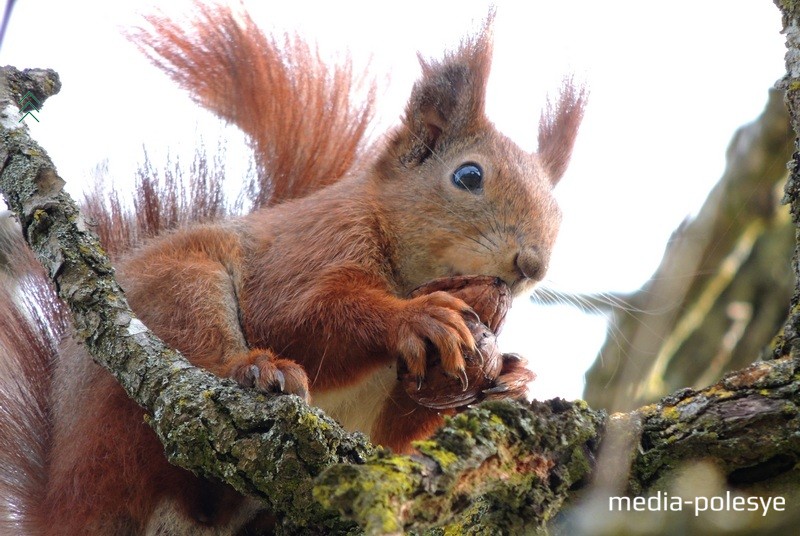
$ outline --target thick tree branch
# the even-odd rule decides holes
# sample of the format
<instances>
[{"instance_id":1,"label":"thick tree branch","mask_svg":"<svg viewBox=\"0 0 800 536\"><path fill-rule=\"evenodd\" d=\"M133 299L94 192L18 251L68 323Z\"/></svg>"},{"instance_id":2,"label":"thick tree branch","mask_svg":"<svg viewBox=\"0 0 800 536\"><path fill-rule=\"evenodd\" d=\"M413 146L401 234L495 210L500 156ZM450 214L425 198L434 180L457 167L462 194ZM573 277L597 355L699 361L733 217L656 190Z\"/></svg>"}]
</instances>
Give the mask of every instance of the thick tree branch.
<instances>
[{"instance_id":1,"label":"thick tree branch","mask_svg":"<svg viewBox=\"0 0 800 536\"><path fill-rule=\"evenodd\" d=\"M455 417L429 441L418 443L416 448L425 455L408 458L393 456L376 458L361 466L337 466L329 469L319 478L315 496L324 504L335 507L367 529L368 533L392 533L411 528L419 529L447 522L453 534L467 534L475 530L508 534L521 533L525 526L538 525L548 520L558 512L570 488L588 476L593 467L594 456L605 419L604 413L592 411L582 403L568 403L557 399L547 402L534 402L530 405L510 402L487 402Z\"/></svg>"},{"instance_id":2,"label":"thick tree branch","mask_svg":"<svg viewBox=\"0 0 800 536\"><path fill-rule=\"evenodd\" d=\"M728 375L719 382L700 391L686 389L670 395L657 404L645 407L634 413L641 419L640 427L641 435L629 480L630 491L639 494L653 488L663 489L672 469L689 460L712 460L732 484L741 485L760 481L790 471L800 458L800 360L788 358L756 363L747 368Z\"/></svg>"}]
</instances>

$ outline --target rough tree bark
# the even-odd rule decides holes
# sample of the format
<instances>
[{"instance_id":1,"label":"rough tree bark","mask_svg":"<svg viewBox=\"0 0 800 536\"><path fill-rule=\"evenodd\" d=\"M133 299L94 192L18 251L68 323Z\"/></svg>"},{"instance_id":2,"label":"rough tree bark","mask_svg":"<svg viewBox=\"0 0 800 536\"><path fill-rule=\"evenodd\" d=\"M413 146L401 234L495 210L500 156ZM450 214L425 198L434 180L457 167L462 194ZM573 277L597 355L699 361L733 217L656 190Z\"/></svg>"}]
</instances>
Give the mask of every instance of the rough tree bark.
<instances>
[{"instance_id":1,"label":"rough tree bark","mask_svg":"<svg viewBox=\"0 0 800 536\"><path fill-rule=\"evenodd\" d=\"M0 271L7 270L9 260L8 255L12 247L12 235L17 231L14 227L11 212L6 210L0 210Z\"/></svg>"},{"instance_id":2,"label":"rough tree bark","mask_svg":"<svg viewBox=\"0 0 800 536\"><path fill-rule=\"evenodd\" d=\"M63 183L44 151L29 138L14 104L29 89L43 98L55 92L57 76L50 71L22 72L6 68L1 96L0 189L20 222L25 237L51 276L58 292L71 309L76 330L95 359L114 374L132 398L145 407L171 461L203 475L215 475L244 492L261 498L284 519L283 533L341 533L360 530L373 534L427 531L433 534L456 533L472 534L511 533L541 527L561 509L564 500L592 475L594 457L604 442L614 453L623 476L620 490L636 494L663 486L673 469L689 459L711 459L731 482L745 484L790 473L800 454L800 367L797 318L791 317L775 359L750 366L701 391L684 389L653 405L610 418L581 404L555 401L530 403L488 402L454 417L430 440L418 444L419 456L396 456L371 446L362 435L345 433L334 421L292 396L264 397L190 366L179 354L163 346L133 315L113 279L113 269L63 189ZM800 206L791 184L788 191L796 215ZM613 464L605 464L598 473L609 472ZM796 295L793 312L800 311Z\"/></svg>"},{"instance_id":3,"label":"rough tree bark","mask_svg":"<svg viewBox=\"0 0 800 536\"><path fill-rule=\"evenodd\" d=\"M787 73L777 85L786 92L786 101L789 107L792 126L795 132L800 135L800 4L792 0L775 0L783 15L783 31L786 36L787 46L786 61ZM775 345L774 356L789 355L797 356L800 345L800 284L796 284L790 305L790 314ZM785 190L784 200L790 207L793 222L800 231L800 143L796 138L795 149L789 164L790 174ZM800 232L798 232L798 239L792 261L792 265L796 280L800 281Z\"/></svg>"}]
</instances>

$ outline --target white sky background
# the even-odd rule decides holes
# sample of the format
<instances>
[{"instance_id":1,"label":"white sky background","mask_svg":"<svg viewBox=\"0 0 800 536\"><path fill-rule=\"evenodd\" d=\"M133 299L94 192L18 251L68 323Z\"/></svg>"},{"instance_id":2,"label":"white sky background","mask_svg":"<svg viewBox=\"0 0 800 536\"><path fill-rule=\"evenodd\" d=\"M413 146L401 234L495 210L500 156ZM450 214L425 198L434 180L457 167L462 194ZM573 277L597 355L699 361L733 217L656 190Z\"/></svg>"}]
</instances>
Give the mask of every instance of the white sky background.
<instances>
[{"instance_id":1,"label":"white sky background","mask_svg":"<svg viewBox=\"0 0 800 536\"><path fill-rule=\"evenodd\" d=\"M562 232L547 279L550 286L572 292L633 291L644 283L659 262L667 239L682 220L696 210L724 169L724 151L735 129L758 116L766 102L768 89L783 73L783 40L778 9L768 0L677 0L670 2L645 2L630 0L544 0L523 2L497 1L495 57L487 111L498 127L524 147L534 149L538 116L548 90L554 92L563 76L573 71L591 87L590 104L569 171L556 191L565 214ZM112 175L122 182L131 177L145 145L157 159L167 151L190 156L200 136L212 147L220 130L215 120L197 108L126 41L120 31L138 22L138 13L149 13L154 2L126 2L19 0L0 54L0 64L54 68L60 73L64 88L37 115L41 123L27 121L35 138L46 148L75 196L87 187L95 166L107 159ZM350 50L358 63L371 57L371 70L390 87L382 95L382 125L395 123L417 73L416 51L435 57L459 41L487 11L487 1L404 1L391 5L378 2L294 2L253 2L256 20L316 39L324 53L335 55ZM528 358L539 377L533 388L536 397L580 397L584 375L604 337L604 322L563 307L536 309L521 299L512 310L501 344L504 350L517 350ZM179 13L183 3L169 4L168 13ZM227 128L223 135L241 141ZM584 331L587 335L578 341L574 334Z\"/></svg>"}]
</instances>

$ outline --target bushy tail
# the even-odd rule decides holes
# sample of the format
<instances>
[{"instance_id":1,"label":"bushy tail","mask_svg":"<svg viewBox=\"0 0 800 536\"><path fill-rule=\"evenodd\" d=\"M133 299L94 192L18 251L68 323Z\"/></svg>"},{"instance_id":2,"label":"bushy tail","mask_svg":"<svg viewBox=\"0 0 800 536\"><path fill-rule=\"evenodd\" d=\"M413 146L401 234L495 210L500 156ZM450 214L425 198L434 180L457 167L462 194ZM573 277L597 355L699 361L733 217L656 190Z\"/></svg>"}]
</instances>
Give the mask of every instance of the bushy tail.
<instances>
[{"instance_id":1,"label":"bushy tail","mask_svg":"<svg viewBox=\"0 0 800 536\"><path fill-rule=\"evenodd\" d=\"M132 33L131 38L150 59L192 95L193 99L222 118L236 125L249 136L255 155L259 179L254 191L254 203L257 208L304 196L338 180L360 162L365 144L365 135L373 114L374 86L355 74L349 62L333 67L326 66L312 48L296 36L284 36L280 39L265 35L247 14L232 11L230 7L197 5L198 16L188 29L173 21L153 16L146 19L151 27ZM359 87L367 87L358 103L354 97Z\"/></svg>"},{"instance_id":2,"label":"bushy tail","mask_svg":"<svg viewBox=\"0 0 800 536\"><path fill-rule=\"evenodd\" d=\"M51 430L50 397L52 371L55 361L58 342L65 332L67 320L63 306L54 293L40 268L20 238L14 244L11 272L0 272L0 378L0 534L29 534L37 531L30 524L35 517L33 513L44 492L46 484L46 462Z\"/></svg>"}]
</instances>

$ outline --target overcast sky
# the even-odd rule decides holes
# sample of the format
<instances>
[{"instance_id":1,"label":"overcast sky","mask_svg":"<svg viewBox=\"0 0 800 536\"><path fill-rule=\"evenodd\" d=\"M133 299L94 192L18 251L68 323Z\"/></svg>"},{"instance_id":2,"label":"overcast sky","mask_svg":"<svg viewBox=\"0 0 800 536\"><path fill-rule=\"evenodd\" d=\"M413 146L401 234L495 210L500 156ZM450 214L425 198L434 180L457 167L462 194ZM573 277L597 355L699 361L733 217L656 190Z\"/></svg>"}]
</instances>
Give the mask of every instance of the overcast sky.
<instances>
[{"instance_id":1,"label":"overcast sky","mask_svg":"<svg viewBox=\"0 0 800 536\"><path fill-rule=\"evenodd\" d=\"M556 191L566 217L548 278L551 286L572 291L632 291L643 284L658 264L667 238L680 221L698 209L706 194L723 171L725 147L737 127L757 117L766 102L767 90L783 73L783 46L778 9L768 0L678 0L670 2L645 2L630 0L497 2L495 61L489 89L488 113L500 128L524 146L534 149L537 117L548 91L554 91L563 75L573 72L588 83L592 97L570 170ZM201 134L212 146L217 135L242 140L195 107L127 43L121 32L153 9L145 2L18 1L0 57L0 63L24 67L53 67L60 73L65 88L50 100L31 126L32 133L50 153L72 192L78 195L87 185L93 169L106 159L115 177L130 178L145 146L154 154L191 153ZM482 1L405 1L392 5L379 2L252 2L256 18L267 27L295 30L318 41L323 52L334 56L349 50L358 62L368 61L385 86L381 119L386 126L396 121L417 71L416 50L433 57L455 44L488 10ZM603 322L559 307L532 311L524 301L515 305L501 343L528 356L540 378L533 389L537 396L580 396L583 372L603 338ZM574 333L577 321L586 331L585 340L565 342L565 327ZM177 2L169 5L169 13L180 12ZM537 346L522 342L533 337Z\"/></svg>"}]
</instances>

